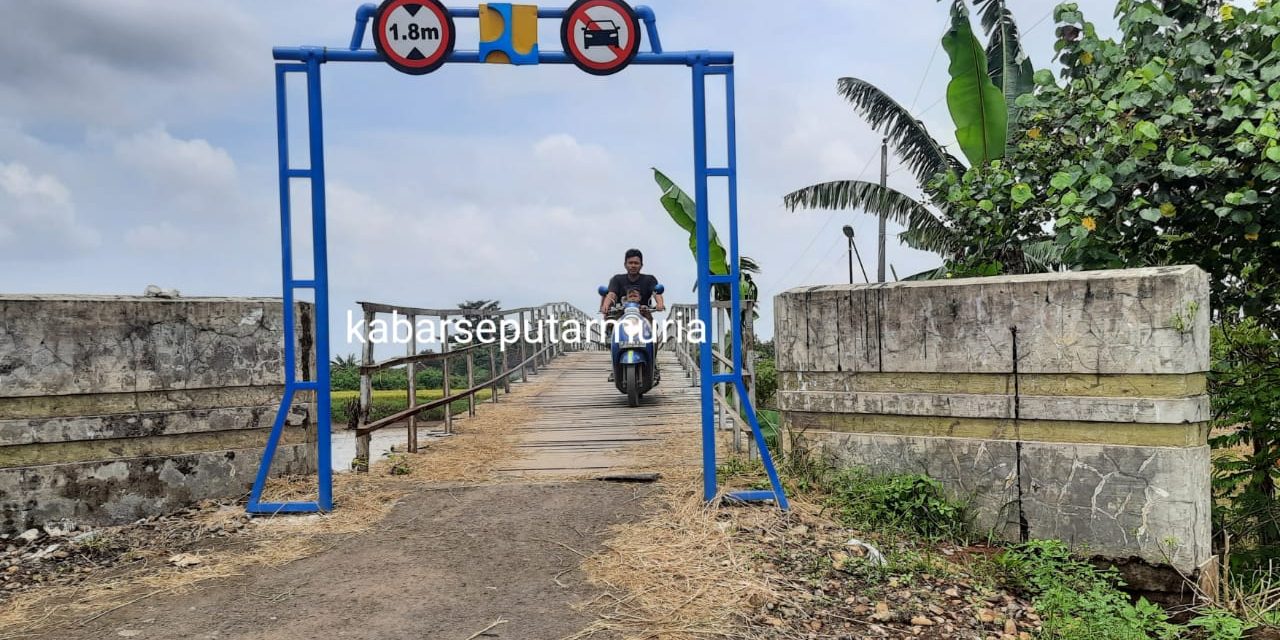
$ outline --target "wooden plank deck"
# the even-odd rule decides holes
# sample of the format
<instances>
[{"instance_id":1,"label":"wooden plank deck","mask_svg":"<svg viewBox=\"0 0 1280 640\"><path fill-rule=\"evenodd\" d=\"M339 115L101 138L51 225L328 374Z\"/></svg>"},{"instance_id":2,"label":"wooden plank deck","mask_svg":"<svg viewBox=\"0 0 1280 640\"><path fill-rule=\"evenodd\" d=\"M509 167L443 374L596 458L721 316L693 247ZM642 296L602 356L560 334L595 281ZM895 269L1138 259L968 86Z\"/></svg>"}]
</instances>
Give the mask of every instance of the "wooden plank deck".
<instances>
[{"instance_id":1,"label":"wooden plank deck","mask_svg":"<svg viewBox=\"0 0 1280 640\"><path fill-rule=\"evenodd\" d=\"M622 454L622 450L655 441L644 432L649 428L675 424L691 424L690 437L696 437L699 409L699 389L691 384L673 353L663 352L658 356L664 380L644 396L639 407L629 408L626 399L607 378L609 373L609 353L605 351L572 352L558 358L538 375L552 377L553 384L548 390L525 401L536 414L518 428L519 448L525 457L500 466L499 473L548 477L604 474L615 468L634 467L637 461L634 456Z\"/></svg>"}]
</instances>

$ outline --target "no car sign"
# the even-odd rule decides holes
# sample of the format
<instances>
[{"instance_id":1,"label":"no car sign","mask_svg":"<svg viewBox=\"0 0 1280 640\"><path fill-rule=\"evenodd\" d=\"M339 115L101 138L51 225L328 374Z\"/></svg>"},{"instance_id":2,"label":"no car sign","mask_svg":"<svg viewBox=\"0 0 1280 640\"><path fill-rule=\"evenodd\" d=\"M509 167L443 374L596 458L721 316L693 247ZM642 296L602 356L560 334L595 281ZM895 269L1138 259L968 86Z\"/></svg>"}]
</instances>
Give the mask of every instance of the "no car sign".
<instances>
[{"instance_id":1,"label":"no car sign","mask_svg":"<svg viewBox=\"0 0 1280 640\"><path fill-rule=\"evenodd\" d=\"M577 0L566 11L561 26L561 38L564 51L579 69L595 75L607 75L615 73L626 67L638 53L640 36L638 18L630 6L622 0Z\"/></svg>"}]
</instances>

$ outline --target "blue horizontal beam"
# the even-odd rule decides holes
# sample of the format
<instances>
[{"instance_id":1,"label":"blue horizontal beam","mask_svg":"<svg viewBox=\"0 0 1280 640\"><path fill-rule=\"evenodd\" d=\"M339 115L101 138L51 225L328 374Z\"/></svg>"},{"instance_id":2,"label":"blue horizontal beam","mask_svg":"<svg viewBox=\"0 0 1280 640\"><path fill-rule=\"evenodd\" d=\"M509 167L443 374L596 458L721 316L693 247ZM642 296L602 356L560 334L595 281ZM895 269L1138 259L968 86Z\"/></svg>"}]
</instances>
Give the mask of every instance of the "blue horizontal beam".
<instances>
[{"instance_id":1,"label":"blue horizontal beam","mask_svg":"<svg viewBox=\"0 0 1280 640\"><path fill-rule=\"evenodd\" d=\"M714 384L724 383L728 384L736 382L736 374L730 373L724 374L714 374L710 375L710 381Z\"/></svg>"},{"instance_id":2,"label":"blue horizontal beam","mask_svg":"<svg viewBox=\"0 0 1280 640\"><path fill-rule=\"evenodd\" d=\"M752 491L741 491L728 493L724 496L727 500L746 502L759 502L771 500L777 501L777 495L772 491L758 490Z\"/></svg>"},{"instance_id":3,"label":"blue horizontal beam","mask_svg":"<svg viewBox=\"0 0 1280 640\"><path fill-rule=\"evenodd\" d=\"M366 3L357 9L353 34L350 45L350 50L358 50L362 47L364 34L369 20L375 16L378 8L376 4ZM656 16L650 7L643 5L639 5L633 8L638 18L644 22L647 35L649 39L651 51L655 53L663 52L656 26ZM563 19L567 9L561 8L538 8L537 13L537 18ZM479 9L463 8L449 9L450 14L455 17L468 18L479 18Z\"/></svg>"},{"instance_id":4,"label":"blue horizontal beam","mask_svg":"<svg viewBox=\"0 0 1280 640\"><path fill-rule=\"evenodd\" d=\"M292 386L297 390L306 390L315 391L319 390L319 384L315 381L302 381L300 382L295 382Z\"/></svg>"},{"instance_id":5,"label":"blue horizontal beam","mask_svg":"<svg viewBox=\"0 0 1280 640\"><path fill-rule=\"evenodd\" d=\"M312 289L316 288L317 284L315 280L292 280L289 285L294 288L308 288Z\"/></svg>"},{"instance_id":6,"label":"blue horizontal beam","mask_svg":"<svg viewBox=\"0 0 1280 640\"><path fill-rule=\"evenodd\" d=\"M732 284L737 280L731 275L711 275L707 277L711 284Z\"/></svg>"},{"instance_id":7,"label":"blue horizontal beam","mask_svg":"<svg viewBox=\"0 0 1280 640\"><path fill-rule=\"evenodd\" d=\"M253 514L305 513L325 512L316 501L306 502L268 503L251 504L246 506L246 512Z\"/></svg>"},{"instance_id":8,"label":"blue horizontal beam","mask_svg":"<svg viewBox=\"0 0 1280 640\"><path fill-rule=\"evenodd\" d=\"M730 176L730 170L727 168L708 168L706 171L706 175L714 177L726 177Z\"/></svg>"},{"instance_id":9,"label":"blue horizontal beam","mask_svg":"<svg viewBox=\"0 0 1280 640\"><path fill-rule=\"evenodd\" d=\"M308 169L290 169L285 171L286 177L293 178L312 178L312 172Z\"/></svg>"},{"instance_id":10,"label":"blue horizontal beam","mask_svg":"<svg viewBox=\"0 0 1280 640\"><path fill-rule=\"evenodd\" d=\"M463 7L465 8L449 8L448 12L452 17L459 18L479 18L479 8ZM538 18L562 19L567 9L563 8L548 8L538 7L537 14Z\"/></svg>"},{"instance_id":11,"label":"blue horizontal beam","mask_svg":"<svg viewBox=\"0 0 1280 640\"><path fill-rule=\"evenodd\" d=\"M375 50L363 49L354 51L350 50L319 47L275 47L273 51L273 58L277 60L292 60L305 61L314 59L320 62L381 62L385 59ZM638 65L679 65L692 66L700 63L704 65L733 65L734 57L733 52L699 51L685 51L683 52L663 52L659 53L641 52L636 55L631 64ZM538 56L539 64L572 64L572 60L562 51L540 51ZM454 51L446 60L450 63L482 63L479 51Z\"/></svg>"}]
</instances>

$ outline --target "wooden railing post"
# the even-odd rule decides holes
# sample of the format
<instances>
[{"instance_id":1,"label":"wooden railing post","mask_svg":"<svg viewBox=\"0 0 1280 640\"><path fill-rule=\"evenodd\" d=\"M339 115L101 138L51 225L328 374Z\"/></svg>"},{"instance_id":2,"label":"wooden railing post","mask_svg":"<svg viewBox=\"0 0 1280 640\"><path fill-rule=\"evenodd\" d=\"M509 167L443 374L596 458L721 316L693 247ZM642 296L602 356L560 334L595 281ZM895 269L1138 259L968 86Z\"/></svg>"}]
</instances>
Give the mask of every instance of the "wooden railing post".
<instances>
[{"instance_id":1,"label":"wooden railing post","mask_svg":"<svg viewBox=\"0 0 1280 640\"><path fill-rule=\"evenodd\" d=\"M498 387L499 373L497 366L497 355L498 347L492 347L488 350L490 378L491 384L490 388L491 392L491 400L493 404L497 404L499 391Z\"/></svg>"},{"instance_id":2,"label":"wooden railing post","mask_svg":"<svg viewBox=\"0 0 1280 640\"><path fill-rule=\"evenodd\" d=\"M533 326L538 328L539 341L531 345L534 354L533 358L535 374L537 370L545 365L545 352L543 352L545 335L543 334L542 319L542 308L530 310Z\"/></svg>"},{"instance_id":3,"label":"wooden railing post","mask_svg":"<svg viewBox=\"0 0 1280 640\"><path fill-rule=\"evenodd\" d=\"M553 333L555 339L553 343L554 347L553 353L557 357L564 355L564 350L561 333L563 329L563 309L560 303L553 304L552 318L552 322L555 329Z\"/></svg>"},{"instance_id":4,"label":"wooden railing post","mask_svg":"<svg viewBox=\"0 0 1280 640\"><path fill-rule=\"evenodd\" d=\"M372 402L372 389L371 380L372 374L362 369L360 383L360 395L358 411L358 427L362 427L368 423ZM367 472L370 466L371 434L357 435L355 456L352 465L357 472ZM364 314L363 340L361 361L363 366L370 366L374 363L373 354L374 346L370 340L371 324L376 316L375 312L366 310Z\"/></svg>"},{"instance_id":5,"label":"wooden railing post","mask_svg":"<svg viewBox=\"0 0 1280 640\"><path fill-rule=\"evenodd\" d=\"M416 389L416 363L410 362L405 366L408 380L408 407L413 408L417 406ZM417 419L416 415L411 415L407 421L407 450L411 453L416 453L418 448L418 440ZM407 356L413 356L417 354L416 330L416 315L407 315L410 325L410 337L406 344Z\"/></svg>"},{"instance_id":6,"label":"wooden railing post","mask_svg":"<svg viewBox=\"0 0 1280 640\"><path fill-rule=\"evenodd\" d=\"M468 389L474 388L475 384L474 377L474 364L473 351L468 351L466 355L467 359L467 371ZM475 394L471 394L467 397L469 402L468 409L468 413L470 417L476 416L476 409Z\"/></svg>"},{"instance_id":7,"label":"wooden railing post","mask_svg":"<svg viewBox=\"0 0 1280 640\"><path fill-rule=\"evenodd\" d=\"M441 315L442 327L442 342L441 353L446 354L442 362L443 378L442 385L443 397L449 397L451 394L451 382L449 357L447 355L450 350L449 339L449 324L447 315ZM452 434L452 416L451 403L447 403L443 406L444 414L444 429L446 434Z\"/></svg>"},{"instance_id":8,"label":"wooden railing post","mask_svg":"<svg viewBox=\"0 0 1280 640\"><path fill-rule=\"evenodd\" d=\"M525 332L525 312L521 310L519 323L521 328L517 330L517 337L520 338L520 381L526 384L529 379L529 373L526 369L529 364L529 343L529 333Z\"/></svg>"}]
</instances>

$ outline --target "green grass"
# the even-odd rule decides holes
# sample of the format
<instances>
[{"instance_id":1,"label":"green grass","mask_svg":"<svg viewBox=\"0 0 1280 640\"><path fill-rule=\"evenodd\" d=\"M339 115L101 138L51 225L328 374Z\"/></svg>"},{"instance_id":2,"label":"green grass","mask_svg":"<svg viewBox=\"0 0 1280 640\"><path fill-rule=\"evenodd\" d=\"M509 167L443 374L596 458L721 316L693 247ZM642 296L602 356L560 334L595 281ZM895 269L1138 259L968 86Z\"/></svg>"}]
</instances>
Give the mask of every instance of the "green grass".
<instances>
[{"instance_id":1,"label":"green grass","mask_svg":"<svg viewBox=\"0 0 1280 640\"><path fill-rule=\"evenodd\" d=\"M374 421L399 412L408 409L407 390L373 390L369 420ZM357 408L359 391L332 391L331 396L334 421L350 423L352 414ZM443 398L443 391L439 389L421 389L416 391L417 401L422 404ZM419 418L430 420L441 420L444 416L442 407L420 412ZM454 415L467 411L469 403L464 397L451 403L450 407ZM491 399L491 390L482 389L476 395L476 403Z\"/></svg>"}]
</instances>

